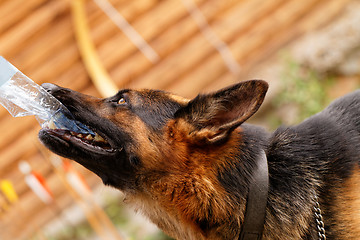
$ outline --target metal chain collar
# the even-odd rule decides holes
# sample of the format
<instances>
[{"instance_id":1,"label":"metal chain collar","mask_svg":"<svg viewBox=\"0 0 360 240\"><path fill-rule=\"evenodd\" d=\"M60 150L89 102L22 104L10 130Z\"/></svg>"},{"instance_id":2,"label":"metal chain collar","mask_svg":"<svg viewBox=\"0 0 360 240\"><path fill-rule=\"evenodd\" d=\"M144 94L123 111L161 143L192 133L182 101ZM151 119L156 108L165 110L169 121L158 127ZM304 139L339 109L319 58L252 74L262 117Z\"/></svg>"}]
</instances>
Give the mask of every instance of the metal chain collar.
<instances>
[{"instance_id":1,"label":"metal chain collar","mask_svg":"<svg viewBox=\"0 0 360 240\"><path fill-rule=\"evenodd\" d=\"M314 209L315 210L314 215L315 213L315 218L317 226L319 240L326 240L326 235L325 228L322 215L321 212L320 205L316 196L315 199L316 201Z\"/></svg>"}]
</instances>

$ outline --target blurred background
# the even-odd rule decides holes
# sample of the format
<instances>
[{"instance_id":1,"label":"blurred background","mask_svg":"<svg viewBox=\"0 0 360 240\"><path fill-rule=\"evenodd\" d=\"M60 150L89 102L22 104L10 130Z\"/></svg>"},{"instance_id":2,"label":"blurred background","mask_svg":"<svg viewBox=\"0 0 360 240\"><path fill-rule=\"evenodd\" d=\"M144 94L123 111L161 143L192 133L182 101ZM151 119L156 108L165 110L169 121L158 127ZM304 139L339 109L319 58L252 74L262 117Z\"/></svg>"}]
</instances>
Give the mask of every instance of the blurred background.
<instances>
[{"instance_id":1,"label":"blurred background","mask_svg":"<svg viewBox=\"0 0 360 240\"><path fill-rule=\"evenodd\" d=\"M264 105L251 121L272 130L283 124L294 124L319 111L335 98L359 88L360 82L360 0L133 0L0 0L0 54L38 84L49 82L99 97L108 95L115 88L148 88L163 89L190 98L247 79L263 79L269 82L270 88ZM103 186L99 178L77 164L53 155L42 147L37 138L40 127L34 117L12 118L4 108L0 107L0 239L60 239L169 239L140 215L127 208L119 191Z\"/></svg>"}]
</instances>

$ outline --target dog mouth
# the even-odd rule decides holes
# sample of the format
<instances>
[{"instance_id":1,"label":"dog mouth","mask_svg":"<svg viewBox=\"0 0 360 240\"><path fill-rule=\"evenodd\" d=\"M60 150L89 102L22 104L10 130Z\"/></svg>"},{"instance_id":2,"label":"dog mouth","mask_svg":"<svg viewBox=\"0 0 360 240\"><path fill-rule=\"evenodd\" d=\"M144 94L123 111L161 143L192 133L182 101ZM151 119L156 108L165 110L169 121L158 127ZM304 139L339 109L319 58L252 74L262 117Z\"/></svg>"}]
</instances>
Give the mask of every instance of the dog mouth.
<instances>
[{"instance_id":1,"label":"dog mouth","mask_svg":"<svg viewBox=\"0 0 360 240\"><path fill-rule=\"evenodd\" d=\"M113 153L119 150L114 148L109 142L103 134L100 134L94 131L94 134L88 133L89 134L79 133L66 129L61 129L57 128L54 122L51 120L44 123L42 127L42 131L45 131L47 134L70 147L70 144L79 148L83 149L87 151L98 153Z\"/></svg>"}]
</instances>

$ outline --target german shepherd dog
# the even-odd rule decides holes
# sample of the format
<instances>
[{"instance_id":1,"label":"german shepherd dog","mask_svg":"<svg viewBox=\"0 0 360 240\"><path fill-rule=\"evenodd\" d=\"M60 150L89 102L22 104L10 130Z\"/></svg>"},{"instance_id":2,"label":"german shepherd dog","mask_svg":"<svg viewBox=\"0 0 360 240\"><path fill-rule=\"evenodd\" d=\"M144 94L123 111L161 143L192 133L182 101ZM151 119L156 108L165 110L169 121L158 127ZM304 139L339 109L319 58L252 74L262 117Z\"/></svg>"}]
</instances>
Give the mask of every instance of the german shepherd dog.
<instances>
[{"instance_id":1,"label":"german shepherd dog","mask_svg":"<svg viewBox=\"0 0 360 240\"><path fill-rule=\"evenodd\" d=\"M43 144L56 154L74 160L98 175L105 184L117 188L125 193L125 201L139 210L169 235L177 239L238 239L244 222L250 184L259 154L264 151L268 162L269 182L265 221L261 239L319 239L317 218L314 213L316 202L320 204L327 239L360 240L360 90L334 101L329 107L296 126L281 127L271 134L260 127L243 123L256 112L262 103L269 85L260 79L242 82L210 94L199 95L191 100L159 90L121 90L114 96L102 99L86 95L51 84L43 84L44 88L63 103L77 119L97 133L86 135L52 127L46 127L40 130L39 137Z\"/></svg>"}]
</instances>

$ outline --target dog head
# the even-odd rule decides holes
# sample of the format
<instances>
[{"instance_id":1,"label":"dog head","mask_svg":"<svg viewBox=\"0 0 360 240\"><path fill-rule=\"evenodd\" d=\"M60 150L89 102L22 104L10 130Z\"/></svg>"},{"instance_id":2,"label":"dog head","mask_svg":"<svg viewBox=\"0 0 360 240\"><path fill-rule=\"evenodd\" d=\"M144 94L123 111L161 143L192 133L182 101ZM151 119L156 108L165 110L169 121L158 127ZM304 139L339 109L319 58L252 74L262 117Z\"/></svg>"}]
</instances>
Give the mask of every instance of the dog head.
<instances>
[{"instance_id":1,"label":"dog head","mask_svg":"<svg viewBox=\"0 0 360 240\"><path fill-rule=\"evenodd\" d=\"M191 166L192 172L196 168L203 168L203 164L208 165L216 164L217 152L226 147L228 141L232 140L234 130L255 113L263 101L268 85L265 81L253 80L243 82L210 94L200 95L191 100L186 99L166 92L154 90L121 90L114 96L102 99L89 96L51 84L42 84L45 89L64 104L77 120L88 126L96 135L85 135L51 127L46 127L40 130L39 137L45 146L58 155L74 160L100 176L104 183L123 190L144 188L143 182L176 172L182 172ZM210 161L205 163L206 159Z\"/></svg>"}]
</instances>

